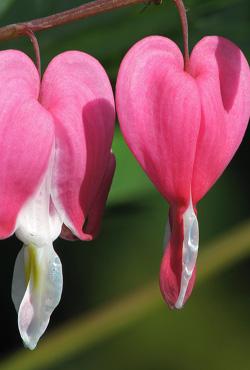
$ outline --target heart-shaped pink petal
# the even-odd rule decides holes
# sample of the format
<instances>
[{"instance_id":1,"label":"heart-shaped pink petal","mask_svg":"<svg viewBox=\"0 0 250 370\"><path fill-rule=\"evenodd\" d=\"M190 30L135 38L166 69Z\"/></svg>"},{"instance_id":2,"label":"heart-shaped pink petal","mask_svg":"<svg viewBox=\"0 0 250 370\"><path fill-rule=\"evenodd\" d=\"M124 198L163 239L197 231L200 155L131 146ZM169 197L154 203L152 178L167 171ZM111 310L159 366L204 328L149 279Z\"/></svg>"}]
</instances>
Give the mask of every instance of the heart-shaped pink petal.
<instances>
[{"instance_id":1,"label":"heart-shaped pink petal","mask_svg":"<svg viewBox=\"0 0 250 370\"><path fill-rule=\"evenodd\" d=\"M190 72L195 79L198 87L201 101L201 117L200 130L194 164L192 184L192 192L193 202L197 203L206 193L215 182L225 169L235 153L241 142L248 123L250 112L250 75L249 66L241 50L234 44L225 38L216 36L204 37L197 45L192 52L190 60Z\"/></svg>"},{"instance_id":2,"label":"heart-shaped pink petal","mask_svg":"<svg viewBox=\"0 0 250 370\"><path fill-rule=\"evenodd\" d=\"M1 175L0 188L0 238L5 238L11 235L15 230L17 215L23 205L32 195L38 187L47 168L52 145L54 141L54 132L53 121L50 115L38 102L38 98L40 85L38 72L32 61L24 54L18 51L11 50L0 52L0 83L1 87L0 94L0 171Z\"/></svg>"},{"instance_id":3,"label":"heart-shaped pink petal","mask_svg":"<svg viewBox=\"0 0 250 370\"><path fill-rule=\"evenodd\" d=\"M206 37L197 44L191 56L188 71L185 71L182 55L176 45L165 37L152 36L142 40L132 47L123 60L119 71L116 90L117 108L121 129L128 145L142 167L156 187L170 203L170 225L171 235L162 261L160 277L160 285L164 297L171 307L181 307L190 294L194 283L199 234L195 208L196 204L206 193L225 169L241 142L248 123L250 111L250 76L248 63L239 48L226 39L219 37Z\"/></svg>"},{"instance_id":4,"label":"heart-shaped pink petal","mask_svg":"<svg viewBox=\"0 0 250 370\"><path fill-rule=\"evenodd\" d=\"M87 240L91 239L92 235L83 232L82 228L88 216L93 203L97 196L109 161L111 144L113 138L115 114L113 94L109 80L103 68L97 60L85 53L74 51L62 53L52 60L44 74L41 91L41 103L52 115L55 121L56 143L56 153L53 180L52 198L66 226L79 238Z\"/></svg>"},{"instance_id":5,"label":"heart-shaped pink petal","mask_svg":"<svg viewBox=\"0 0 250 370\"><path fill-rule=\"evenodd\" d=\"M200 100L198 90L194 78L184 71L183 58L180 51L172 41L166 38L154 36L142 40L132 47L125 57L120 68L117 81L116 92L117 111L122 132L128 145L144 170L157 188L170 203L176 203L185 208L189 204L193 168L200 123Z\"/></svg>"}]
</instances>

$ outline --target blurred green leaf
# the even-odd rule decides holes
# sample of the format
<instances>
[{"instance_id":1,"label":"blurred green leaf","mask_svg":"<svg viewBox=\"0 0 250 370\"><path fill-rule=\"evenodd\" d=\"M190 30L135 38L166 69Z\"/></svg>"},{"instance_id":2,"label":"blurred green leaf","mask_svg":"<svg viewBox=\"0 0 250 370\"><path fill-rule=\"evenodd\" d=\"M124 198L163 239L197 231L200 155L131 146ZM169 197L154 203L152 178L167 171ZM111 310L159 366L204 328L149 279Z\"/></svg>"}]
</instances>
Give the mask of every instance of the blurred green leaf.
<instances>
[{"instance_id":1,"label":"blurred green leaf","mask_svg":"<svg viewBox=\"0 0 250 370\"><path fill-rule=\"evenodd\" d=\"M147 176L141 168L135 158L132 154L128 148L120 131L117 128L115 135L112 146L112 149L117 159L117 163L115 175L112 186L112 190L109 197L109 202L112 204L119 202L129 201L132 197L136 197L146 193L154 189L153 185Z\"/></svg>"},{"instance_id":2,"label":"blurred green leaf","mask_svg":"<svg viewBox=\"0 0 250 370\"><path fill-rule=\"evenodd\" d=\"M0 5L0 17L2 17L3 16L5 12L7 12L14 2L16 0L1 0Z\"/></svg>"}]
</instances>

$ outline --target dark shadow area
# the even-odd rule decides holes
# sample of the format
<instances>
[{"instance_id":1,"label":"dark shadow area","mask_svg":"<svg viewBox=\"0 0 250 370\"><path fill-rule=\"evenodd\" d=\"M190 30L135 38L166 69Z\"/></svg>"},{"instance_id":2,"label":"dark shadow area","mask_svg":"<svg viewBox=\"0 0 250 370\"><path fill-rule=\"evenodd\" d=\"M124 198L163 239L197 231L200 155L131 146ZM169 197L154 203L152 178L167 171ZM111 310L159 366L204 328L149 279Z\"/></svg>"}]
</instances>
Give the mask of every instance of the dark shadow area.
<instances>
[{"instance_id":1,"label":"dark shadow area","mask_svg":"<svg viewBox=\"0 0 250 370\"><path fill-rule=\"evenodd\" d=\"M222 99L225 110L229 112L233 105L238 91L240 76L240 74L242 71L241 55L240 50L235 47L232 43L227 40L223 38L219 38L219 39L215 54L219 70L219 75L221 94Z\"/></svg>"},{"instance_id":2,"label":"dark shadow area","mask_svg":"<svg viewBox=\"0 0 250 370\"><path fill-rule=\"evenodd\" d=\"M91 209L97 206L95 203L98 199L98 193L102 190L101 188L103 179L108 168L108 163L110 156L110 150L113 137L115 114L114 107L105 99L95 99L84 106L82 113L84 137L86 149L86 160L85 175L80 189L79 200L84 215L87 215L88 219L88 223L90 223L92 214Z\"/></svg>"}]
</instances>

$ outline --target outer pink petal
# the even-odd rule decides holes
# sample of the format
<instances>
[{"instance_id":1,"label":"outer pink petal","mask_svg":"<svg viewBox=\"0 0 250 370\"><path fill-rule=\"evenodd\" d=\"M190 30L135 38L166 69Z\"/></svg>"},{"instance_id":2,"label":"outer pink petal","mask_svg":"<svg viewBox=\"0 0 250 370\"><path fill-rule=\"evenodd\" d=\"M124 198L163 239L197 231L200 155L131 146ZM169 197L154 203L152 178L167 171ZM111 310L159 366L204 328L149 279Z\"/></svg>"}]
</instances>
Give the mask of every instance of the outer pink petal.
<instances>
[{"instance_id":1,"label":"outer pink petal","mask_svg":"<svg viewBox=\"0 0 250 370\"><path fill-rule=\"evenodd\" d=\"M118 116L122 132L128 145L146 173L158 189L169 202L181 204L186 208L189 202L194 159L200 122L200 101L197 86L194 79L183 70L183 58L179 49L171 40L163 37L153 36L144 39L133 46L124 58L119 71L116 90L116 96Z\"/></svg>"},{"instance_id":2,"label":"outer pink petal","mask_svg":"<svg viewBox=\"0 0 250 370\"><path fill-rule=\"evenodd\" d=\"M241 142L248 123L250 112L250 73L248 64L244 56L239 48L231 42L221 37L214 36L203 38L195 47L190 58L191 73L196 79L201 99L202 114L201 117L201 125L197 148L193 173L192 192L194 203L198 202L205 194L221 174L230 161Z\"/></svg>"},{"instance_id":3,"label":"outer pink petal","mask_svg":"<svg viewBox=\"0 0 250 370\"><path fill-rule=\"evenodd\" d=\"M106 202L112 182L116 164L114 155L111 153L107 168L100 186L96 199L94 199L89 212L88 217L87 224L84 230L87 234L90 234L93 238L96 237L99 232L101 224L102 217L104 212Z\"/></svg>"},{"instance_id":4,"label":"outer pink petal","mask_svg":"<svg viewBox=\"0 0 250 370\"><path fill-rule=\"evenodd\" d=\"M90 209L84 230L84 232L94 238L98 235L100 229L102 217L104 212L106 202L111 185L115 169L116 164L114 155L111 152L110 158L108 162L108 166L105 172L103 180L101 183L99 191L96 198L94 199L93 204ZM67 240L73 241L77 239L71 231L70 229L63 225L62 230L60 237Z\"/></svg>"},{"instance_id":5,"label":"outer pink petal","mask_svg":"<svg viewBox=\"0 0 250 370\"><path fill-rule=\"evenodd\" d=\"M24 202L31 196L36 189L47 167L51 148L54 139L53 128L53 124L50 116L40 105L37 100L39 93L39 77L36 68L32 62L25 54L12 50L0 52L0 154L0 172L1 176L0 187L0 238L6 238L14 232L17 215Z\"/></svg>"},{"instance_id":6,"label":"outer pink petal","mask_svg":"<svg viewBox=\"0 0 250 370\"><path fill-rule=\"evenodd\" d=\"M78 237L84 239L91 239L91 236L84 233L82 228L97 194L107 166L113 134L115 116L113 95L111 86L105 71L96 59L82 52L71 51L62 54L53 59L46 71L43 79L41 91L41 102L51 113L55 119L56 141L56 154L52 198L66 226Z\"/></svg>"}]
</instances>

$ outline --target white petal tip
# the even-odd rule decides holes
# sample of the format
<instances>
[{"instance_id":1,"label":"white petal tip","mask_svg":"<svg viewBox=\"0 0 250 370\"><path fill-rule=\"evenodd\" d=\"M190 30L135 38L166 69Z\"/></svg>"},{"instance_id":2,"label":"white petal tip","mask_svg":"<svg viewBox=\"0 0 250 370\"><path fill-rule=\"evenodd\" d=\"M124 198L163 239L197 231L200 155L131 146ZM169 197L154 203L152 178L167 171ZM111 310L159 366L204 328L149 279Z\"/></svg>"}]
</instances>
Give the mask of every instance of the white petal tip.
<instances>
[{"instance_id":1,"label":"white petal tip","mask_svg":"<svg viewBox=\"0 0 250 370\"><path fill-rule=\"evenodd\" d=\"M189 206L183 215L184 231L184 237L182 253L182 270L180 290L178 298L175 304L175 308L180 309L183 307L189 283L193 273L195 266L198 252L199 238L199 230L197 218L195 212L193 208L192 202L191 200Z\"/></svg>"},{"instance_id":2,"label":"white petal tip","mask_svg":"<svg viewBox=\"0 0 250 370\"><path fill-rule=\"evenodd\" d=\"M24 347L30 350L34 350L36 347L38 342L36 341L34 342L27 337L28 338L23 339L25 338L22 338Z\"/></svg>"},{"instance_id":3,"label":"white petal tip","mask_svg":"<svg viewBox=\"0 0 250 370\"><path fill-rule=\"evenodd\" d=\"M183 308L184 304L180 302L176 301L178 302L176 302L174 307L179 310Z\"/></svg>"},{"instance_id":4,"label":"white petal tip","mask_svg":"<svg viewBox=\"0 0 250 370\"><path fill-rule=\"evenodd\" d=\"M19 331L25 346L31 350L35 348L40 338L47 328L51 314L60 301L63 283L62 270L60 259L54 251L51 243L45 248L38 248L32 245L24 247L17 260L14 271L12 294L14 303L18 312L18 323Z\"/></svg>"}]
</instances>

